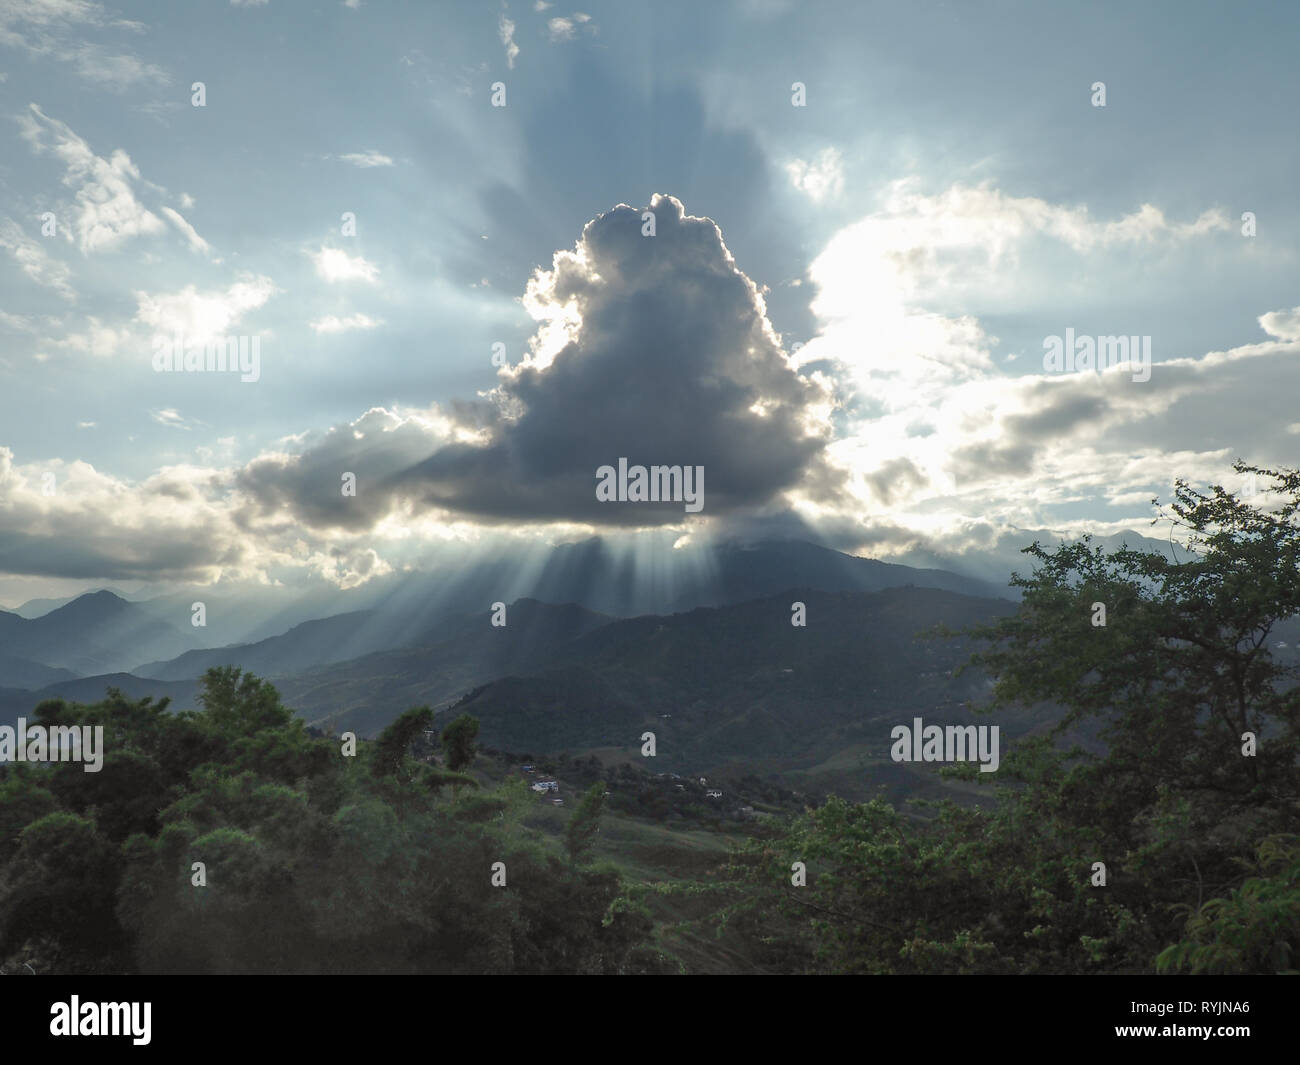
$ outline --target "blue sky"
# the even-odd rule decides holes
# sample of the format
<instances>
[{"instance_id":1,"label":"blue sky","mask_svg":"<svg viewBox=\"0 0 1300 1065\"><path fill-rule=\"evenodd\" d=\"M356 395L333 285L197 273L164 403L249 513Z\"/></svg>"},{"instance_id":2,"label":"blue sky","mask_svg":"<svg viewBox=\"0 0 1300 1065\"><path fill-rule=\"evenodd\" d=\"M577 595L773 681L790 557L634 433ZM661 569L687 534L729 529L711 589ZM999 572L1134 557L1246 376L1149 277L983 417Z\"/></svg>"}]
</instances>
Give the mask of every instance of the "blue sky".
<instances>
[{"instance_id":1,"label":"blue sky","mask_svg":"<svg viewBox=\"0 0 1300 1065\"><path fill-rule=\"evenodd\" d=\"M587 3L147 3L0 0L0 602L94 586L258 581L358 583L420 562L434 549L504 536L550 542L650 528L682 538L803 526L837 548L881 556L983 549L1010 529L1111 530L1142 526L1175 477L1232 484L1231 459L1292 463L1300 436L1295 363L1300 350L1295 47L1300 13L1293 4ZM591 506L595 470L623 447L710 470L703 514ZM155 372L154 341L175 331L259 338L261 375ZM1065 333L1151 337L1152 375L1046 372L1043 341ZM664 230L649 242L635 228L655 196ZM360 470L358 498L339 497L340 474ZM510 366L493 365L492 344L504 344Z\"/></svg>"}]
</instances>

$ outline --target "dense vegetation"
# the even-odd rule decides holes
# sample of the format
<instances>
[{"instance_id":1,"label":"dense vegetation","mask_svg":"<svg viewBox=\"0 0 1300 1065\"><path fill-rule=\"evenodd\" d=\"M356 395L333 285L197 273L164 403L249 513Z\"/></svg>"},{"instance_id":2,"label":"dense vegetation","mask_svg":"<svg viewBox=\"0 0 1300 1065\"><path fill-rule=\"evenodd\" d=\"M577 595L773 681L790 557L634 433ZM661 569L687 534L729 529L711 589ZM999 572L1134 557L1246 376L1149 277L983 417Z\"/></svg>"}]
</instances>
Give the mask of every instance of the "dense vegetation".
<instances>
[{"instance_id":1,"label":"dense vegetation","mask_svg":"<svg viewBox=\"0 0 1300 1065\"><path fill-rule=\"evenodd\" d=\"M281 703L271 685L233 669L213 669L206 676L201 711L178 713L115 693L93 707L46 702L36 710L34 723L103 724L108 752L100 773L85 773L80 764L9 765L0 781L0 958L29 963L38 971L91 972L635 972L660 965L653 953L638 948L649 928L648 916L622 896L617 871L585 864L592 828L576 829L567 859L518 823L531 798L519 782L483 791L463 771L473 756L473 720L456 721L444 732L445 766L418 763L406 752L431 717L427 708L410 711L350 758L338 739L313 738ZM504 863L505 886L493 886L494 863ZM600 809L579 811L592 823Z\"/></svg>"},{"instance_id":2,"label":"dense vegetation","mask_svg":"<svg viewBox=\"0 0 1300 1065\"><path fill-rule=\"evenodd\" d=\"M733 872L747 895L723 915L765 948L767 964L784 969L848 972L1293 972L1300 968L1300 699L1295 670L1278 662L1268 639L1278 623L1300 614L1300 472L1237 467L1270 480L1275 506L1240 500L1217 485L1207 496L1178 481L1172 519L1187 529L1197 554L1185 561L1124 549L1107 556L1086 543L1027 549L1038 564L1031 578L1015 578L1024 595L1020 612L969 632L985 647L972 661L998 679L987 710L1049 701L1068 709L1052 730L1017 743L1002 765L999 803L975 809L942 802L921 822L880 801L854 806L835 799L738 855ZM1091 751L1057 742L1067 729L1095 723L1104 745ZM792 887L791 865L807 865L807 887ZM1106 625L1094 625L1097 603L1107 606ZM1104 887L1094 865L1105 864Z\"/></svg>"},{"instance_id":3,"label":"dense vegetation","mask_svg":"<svg viewBox=\"0 0 1300 1065\"><path fill-rule=\"evenodd\" d=\"M517 766L478 750L479 720L463 712L429 740L432 711L416 707L352 753L338 740L312 735L265 682L232 668L208 671L199 710L180 712L114 692L93 707L43 702L32 723L105 726L105 767L9 765L0 770L0 962L29 962L40 971L401 972L666 972L701 968L850 973L1293 972L1300 968L1300 679L1280 654L1274 630L1300 612L1300 472L1240 469L1271 480L1272 506L1178 483L1171 517L1188 529L1195 555L1182 561L1126 549L1108 555L1084 543L1026 549L1036 563L1017 612L961 631L976 653L969 664L996 680L984 713L999 716L1051 705L1034 734L1016 739L996 775L957 765L943 772L993 787L989 802L902 804L825 799L791 814L792 792L738 769L713 799L695 782L584 756L539 756L538 768L581 793L561 811L526 788ZM735 842L729 863L718 862L701 837ZM676 729L708 715L704 701L677 711ZM676 875L657 879L663 853L683 855ZM784 726L791 696L770 699ZM667 653L651 639L641 653L653 661ZM815 644L795 666L815 672ZM554 691L524 720L533 729ZM626 657L602 681L620 685ZM504 863L506 886L493 885L495 863ZM480 694L457 709L490 705Z\"/></svg>"}]
</instances>

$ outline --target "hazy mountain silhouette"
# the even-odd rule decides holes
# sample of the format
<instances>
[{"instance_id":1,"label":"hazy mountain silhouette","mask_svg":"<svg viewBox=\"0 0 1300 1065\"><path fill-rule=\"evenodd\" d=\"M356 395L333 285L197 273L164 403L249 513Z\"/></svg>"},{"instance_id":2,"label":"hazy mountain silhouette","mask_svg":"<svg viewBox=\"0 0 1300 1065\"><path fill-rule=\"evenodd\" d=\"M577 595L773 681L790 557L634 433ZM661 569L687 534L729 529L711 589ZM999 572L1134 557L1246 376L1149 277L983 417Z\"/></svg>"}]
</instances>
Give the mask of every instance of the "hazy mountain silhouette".
<instances>
[{"instance_id":1,"label":"hazy mountain silhouette","mask_svg":"<svg viewBox=\"0 0 1300 1065\"><path fill-rule=\"evenodd\" d=\"M148 612L107 590L84 595L33 620L8 612L0 612L0 645L4 655L88 675L124 671L149 658L173 657L194 646L197 640L181 629L151 616ZM0 671L0 685L18 687L14 677Z\"/></svg>"},{"instance_id":2,"label":"hazy mountain silhouette","mask_svg":"<svg viewBox=\"0 0 1300 1065\"><path fill-rule=\"evenodd\" d=\"M647 580L603 539L593 539L552 549L534 571L521 570L518 565L501 558L470 567L456 575L410 575L372 608L301 623L283 634L252 643L190 652L171 661L150 661L134 670L138 675L170 680L196 677L212 665L235 664L273 679L377 652L436 644L458 633L464 615L477 614L486 626L491 604L528 598L554 604L572 603L590 612L616 617L669 613L746 601L795 587L834 591L872 591L908 585L937 588L981 597L1000 594L993 585L937 570L922 570L850 556L808 543L787 541L745 546L729 544L697 550L659 580Z\"/></svg>"}]
</instances>

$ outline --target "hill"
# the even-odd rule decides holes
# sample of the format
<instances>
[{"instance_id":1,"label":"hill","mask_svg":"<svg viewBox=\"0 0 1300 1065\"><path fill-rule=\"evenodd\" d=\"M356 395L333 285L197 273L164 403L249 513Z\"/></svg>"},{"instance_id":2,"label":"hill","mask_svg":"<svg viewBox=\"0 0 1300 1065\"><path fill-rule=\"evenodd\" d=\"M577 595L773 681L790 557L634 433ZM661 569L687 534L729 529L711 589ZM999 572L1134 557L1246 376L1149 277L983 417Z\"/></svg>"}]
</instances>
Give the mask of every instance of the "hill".
<instances>
[{"instance_id":1,"label":"hill","mask_svg":"<svg viewBox=\"0 0 1300 1065\"><path fill-rule=\"evenodd\" d=\"M5 656L86 675L125 671L146 659L177 656L197 643L197 637L152 615L147 611L107 590L84 595L34 619L0 611L0 645ZM21 687L13 675L0 672L0 686Z\"/></svg>"}]
</instances>

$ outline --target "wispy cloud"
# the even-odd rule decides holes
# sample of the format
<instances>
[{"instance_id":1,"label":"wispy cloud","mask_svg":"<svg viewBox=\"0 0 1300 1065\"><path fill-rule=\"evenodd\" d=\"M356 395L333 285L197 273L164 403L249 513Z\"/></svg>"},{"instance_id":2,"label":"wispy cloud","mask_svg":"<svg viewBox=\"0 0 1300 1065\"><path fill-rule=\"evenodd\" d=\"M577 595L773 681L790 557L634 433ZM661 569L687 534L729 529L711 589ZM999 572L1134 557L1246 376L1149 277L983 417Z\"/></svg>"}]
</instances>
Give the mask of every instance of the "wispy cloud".
<instances>
[{"instance_id":1,"label":"wispy cloud","mask_svg":"<svg viewBox=\"0 0 1300 1065\"><path fill-rule=\"evenodd\" d=\"M374 319L364 314L359 313L341 318L333 315L328 315L310 323L311 328L318 333L328 334L339 333L348 331L373 329L383 324L380 320Z\"/></svg>"},{"instance_id":2,"label":"wispy cloud","mask_svg":"<svg viewBox=\"0 0 1300 1065\"><path fill-rule=\"evenodd\" d=\"M349 153L338 156L340 160L347 162L359 168L388 167L394 166L394 160L388 156L373 150L363 152Z\"/></svg>"},{"instance_id":3,"label":"wispy cloud","mask_svg":"<svg viewBox=\"0 0 1300 1065\"><path fill-rule=\"evenodd\" d=\"M166 228L158 217L139 202L133 187L140 179L140 172L125 151L118 149L107 159L96 155L85 141L63 122L49 117L33 102L25 114L19 116L23 136L38 154L49 151L65 164L64 185L75 190L74 225L80 250L86 254L113 249L134 236L160 233Z\"/></svg>"},{"instance_id":4,"label":"wispy cloud","mask_svg":"<svg viewBox=\"0 0 1300 1065\"><path fill-rule=\"evenodd\" d=\"M174 409L169 408L165 409L152 411L151 415L154 421L169 427L188 429L183 416Z\"/></svg>"},{"instance_id":5,"label":"wispy cloud","mask_svg":"<svg viewBox=\"0 0 1300 1065\"><path fill-rule=\"evenodd\" d=\"M508 68L513 70L516 57L519 55L520 49L514 41L515 23L503 14L499 17L498 26L498 33L502 44L505 48Z\"/></svg>"},{"instance_id":6,"label":"wispy cloud","mask_svg":"<svg viewBox=\"0 0 1300 1065\"><path fill-rule=\"evenodd\" d=\"M162 206L160 210L186 238L192 250L199 251L205 254L211 254L212 250L210 245L198 234L194 228L179 212L168 206Z\"/></svg>"},{"instance_id":7,"label":"wispy cloud","mask_svg":"<svg viewBox=\"0 0 1300 1065\"><path fill-rule=\"evenodd\" d=\"M145 27L139 22L111 17L103 6L90 0L3 0L0 4L0 44L18 48L35 58L49 58L69 64L80 77L108 91L122 92L142 83L164 84L170 80L167 72L129 52L115 51L101 42L86 40L86 34L115 32L140 33Z\"/></svg>"},{"instance_id":8,"label":"wispy cloud","mask_svg":"<svg viewBox=\"0 0 1300 1065\"><path fill-rule=\"evenodd\" d=\"M548 37L551 42L556 43L574 39L579 27L585 28L591 33L595 33L595 27L590 15L582 12L576 12L566 17L553 17L549 19L547 25Z\"/></svg>"},{"instance_id":9,"label":"wispy cloud","mask_svg":"<svg viewBox=\"0 0 1300 1065\"><path fill-rule=\"evenodd\" d=\"M75 295L70 282L71 272L65 264L51 257L43 245L25 234L21 226L11 218L0 219L0 247L8 251L26 275L36 283L51 289L67 300L75 299Z\"/></svg>"}]
</instances>

